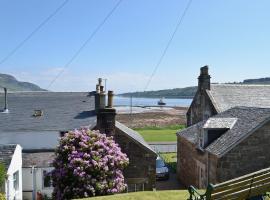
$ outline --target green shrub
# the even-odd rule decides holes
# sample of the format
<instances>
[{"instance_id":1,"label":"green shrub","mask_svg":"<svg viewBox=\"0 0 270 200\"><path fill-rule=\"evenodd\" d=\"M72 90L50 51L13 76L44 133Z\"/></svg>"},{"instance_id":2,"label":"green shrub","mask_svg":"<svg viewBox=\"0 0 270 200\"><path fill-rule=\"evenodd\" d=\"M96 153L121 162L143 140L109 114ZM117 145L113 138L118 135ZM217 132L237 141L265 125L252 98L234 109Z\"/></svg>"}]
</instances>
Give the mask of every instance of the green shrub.
<instances>
[{"instance_id":1,"label":"green shrub","mask_svg":"<svg viewBox=\"0 0 270 200\"><path fill-rule=\"evenodd\" d=\"M2 187L5 182L6 176L6 171L5 167L1 162L0 164L0 189Z\"/></svg>"},{"instance_id":2,"label":"green shrub","mask_svg":"<svg viewBox=\"0 0 270 200\"><path fill-rule=\"evenodd\" d=\"M0 200L6 200L5 195L5 194L0 193Z\"/></svg>"}]
</instances>

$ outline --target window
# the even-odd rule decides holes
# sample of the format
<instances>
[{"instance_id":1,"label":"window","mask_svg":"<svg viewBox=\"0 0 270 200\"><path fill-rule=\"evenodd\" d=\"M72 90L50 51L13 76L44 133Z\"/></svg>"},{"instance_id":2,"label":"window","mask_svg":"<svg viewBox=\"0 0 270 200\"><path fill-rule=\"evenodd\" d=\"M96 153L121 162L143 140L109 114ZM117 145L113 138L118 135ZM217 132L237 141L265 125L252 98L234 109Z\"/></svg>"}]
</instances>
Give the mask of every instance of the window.
<instances>
[{"instance_id":1,"label":"window","mask_svg":"<svg viewBox=\"0 0 270 200\"><path fill-rule=\"evenodd\" d=\"M19 171L16 171L13 175L13 186L14 190L18 191L19 189Z\"/></svg>"},{"instance_id":2,"label":"window","mask_svg":"<svg viewBox=\"0 0 270 200\"><path fill-rule=\"evenodd\" d=\"M50 170L43 170L43 187L45 188L49 188L53 187L52 180L52 176L50 172L52 171Z\"/></svg>"}]
</instances>

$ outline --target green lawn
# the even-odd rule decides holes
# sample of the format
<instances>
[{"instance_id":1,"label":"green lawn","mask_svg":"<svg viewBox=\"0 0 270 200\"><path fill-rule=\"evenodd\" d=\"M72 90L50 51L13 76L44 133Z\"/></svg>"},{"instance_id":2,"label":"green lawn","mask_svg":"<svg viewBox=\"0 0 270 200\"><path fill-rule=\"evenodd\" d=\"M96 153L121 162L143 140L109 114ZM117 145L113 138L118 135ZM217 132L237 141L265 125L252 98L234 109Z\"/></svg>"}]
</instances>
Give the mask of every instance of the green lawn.
<instances>
[{"instance_id":1,"label":"green lawn","mask_svg":"<svg viewBox=\"0 0 270 200\"><path fill-rule=\"evenodd\" d=\"M182 129L186 127L183 125L173 125L175 126L157 127L149 127L139 128L133 129L140 133L147 142L161 142L159 141L166 142L170 142L175 141L177 140L176 133L177 131Z\"/></svg>"},{"instance_id":2,"label":"green lawn","mask_svg":"<svg viewBox=\"0 0 270 200\"><path fill-rule=\"evenodd\" d=\"M188 191L186 190L170 190L166 191L159 191L141 192L129 193L114 195L105 196L101 197L97 197L85 199L83 200L186 200L188 197Z\"/></svg>"}]
</instances>

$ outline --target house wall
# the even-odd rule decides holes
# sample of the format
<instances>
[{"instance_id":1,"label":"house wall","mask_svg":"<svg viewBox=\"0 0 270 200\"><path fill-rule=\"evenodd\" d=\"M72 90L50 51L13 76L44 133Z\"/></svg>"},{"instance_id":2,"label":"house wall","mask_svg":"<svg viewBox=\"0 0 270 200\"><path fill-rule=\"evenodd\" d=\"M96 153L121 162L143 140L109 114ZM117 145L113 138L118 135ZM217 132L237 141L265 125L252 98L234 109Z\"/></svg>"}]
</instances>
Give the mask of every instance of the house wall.
<instances>
[{"instance_id":1,"label":"house wall","mask_svg":"<svg viewBox=\"0 0 270 200\"><path fill-rule=\"evenodd\" d=\"M20 144L23 149L23 150L32 149L54 149L57 145L58 144L59 132L57 131L47 131L31 132L27 131L29 132L0 132L1 144Z\"/></svg>"},{"instance_id":2,"label":"house wall","mask_svg":"<svg viewBox=\"0 0 270 200\"><path fill-rule=\"evenodd\" d=\"M34 174L32 168L24 168L22 169L23 181L24 181L23 188L23 199L26 200L32 200L33 192L33 188L35 191L35 193L40 192L43 196L46 195L49 197L51 197L53 190L53 188L52 187L48 188L47 187L45 188L43 184L43 170L45 170L48 172L52 170L54 168L50 167L39 167L34 169ZM33 179L35 184L35 187L33 187L33 186Z\"/></svg>"},{"instance_id":3,"label":"house wall","mask_svg":"<svg viewBox=\"0 0 270 200\"><path fill-rule=\"evenodd\" d=\"M212 102L207 94L206 90L198 90L189 109L187 113L187 126L190 126L206 119L216 114L218 114L217 113L212 103Z\"/></svg>"},{"instance_id":4,"label":"house wall","mask_svg":"<svg viewBox=\"0 0 270 200\"><path fill-rule=\"evenodd\" d=\"M269 143L270 139L270 122L268 122L245 139L222 157L218 163L217 174L218 174L217 181L222 182L234 178L265 168L269 167L270 165Z\"/></svg>"},{"instance_id":5,"label":"house wall","mask_svg":"<svg viewBox=\"0 0 270 200\"><path fill-rule=\"evenodd\" d=\"M8 176L6 183L6 196L7 200L14 200L14 199L18 200L22 200L22 149L20 145L17 145L13 155L12 158L10 165L7 171L7 178ZM19 185L18 190L15 190L13 176L17 171L19 175Z\"/></svg>"},{"instance_id":6,"label":"house wall","mask_svg":"<svg viewBox=\"0 0 270 200\"><path fill-rule=\"evenodd\" d=\"M203 151L198 149L196 144L194 144L182 137L178 136L177 149L177 177L180 182L187 187L192 185L198 188L206 188L209 183L216 183L216 171L217 161L218 161L216 157Z\"/></svg>"},{"instance_id":7,"label":"house wall","mask_svg":"<svg viewBox=\"0 0 270 200\"><path fill-rule=\"evenodd\" d=\"M126 153L128 156L130 162L128 166L124 171L124 176L129 186L130 190L134 189L136 183L136 190L154 190L152 189L156 187L156 156L157 155L152 152L147 150L137 143L131 139L119 129L117 128L116 130L115 139L121 148L122 152ZM144 183L144 186L142 186L142 183Z\"/></svg>"}]
</instances>

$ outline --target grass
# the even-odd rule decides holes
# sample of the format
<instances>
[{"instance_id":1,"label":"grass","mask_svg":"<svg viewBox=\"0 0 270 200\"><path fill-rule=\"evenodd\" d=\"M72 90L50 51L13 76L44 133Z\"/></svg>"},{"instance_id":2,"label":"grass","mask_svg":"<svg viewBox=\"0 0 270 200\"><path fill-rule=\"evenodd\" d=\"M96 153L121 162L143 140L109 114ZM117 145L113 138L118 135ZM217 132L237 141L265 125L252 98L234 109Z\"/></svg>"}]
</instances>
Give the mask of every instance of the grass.
<instances>
[{"instance_id":1,"label":"grass","mask_svg":"<svg viewBox=\"0 0 270 200\"><path fill-rule=\"evenodd\" d=\"M176 133L177 131L182 129L186 127L183 125L171 125L173 126L157 127L151 127L137 128L133 129L140 133L147 142L172 142L177 140Z\"/></svg>"},{"instance_id":2,"label":"grass","mask_svg":"<svg viewBox=\"0 0 270 200\"><path fill-rule=\"evenodd\" d=\"M188 191L186 190L168 190L166 191L153 191L141 192L129 193L114 195L99 197L97 197L85 199L83 200L186 200L188 197Z\"/></svg>"}]
</instances>

